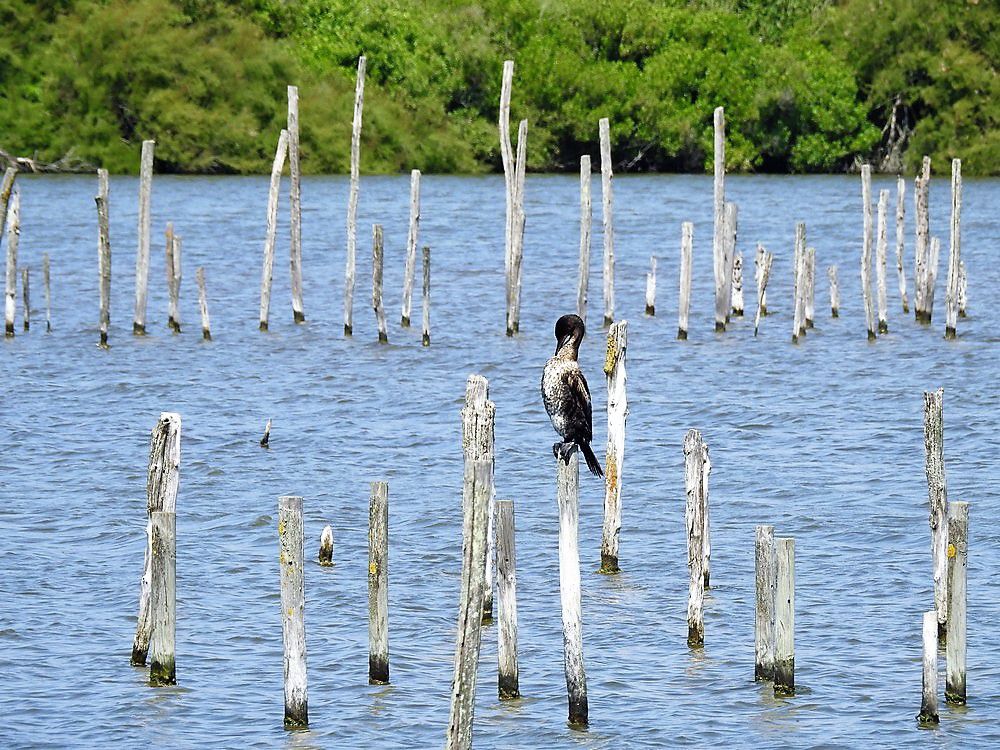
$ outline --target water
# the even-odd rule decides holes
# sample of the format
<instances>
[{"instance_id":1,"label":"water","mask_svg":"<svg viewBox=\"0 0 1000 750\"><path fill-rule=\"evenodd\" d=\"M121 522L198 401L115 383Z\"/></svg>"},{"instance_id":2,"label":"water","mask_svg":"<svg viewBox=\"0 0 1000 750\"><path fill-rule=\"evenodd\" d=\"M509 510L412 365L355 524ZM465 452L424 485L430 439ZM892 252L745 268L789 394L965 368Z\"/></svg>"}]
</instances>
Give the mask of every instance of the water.
<instances>
[{"instance_id":1,"label":"water","mask_svg":"<svg viewBox=\"0 0 1000 750\"><path fill-rule=\"evenodd\" d=\"M503 178L424 177L421 240L433 246L432 347L397 324L408 211L407 177L365 178L362 188L354 339L341 336L345 178L304 180L304 326L291 324L287 262L287 202L282 205L270 334L257 332L258 289L267 187L265 178L155 178L149 337L131 336L137 180L117 177L111 183L113 282L111 350L98 349L95 182L91 177L23 178L21 260L33 268L34 329L0 345L0 699L2 746L355 747L440 747L447 722L460 568L461 406L467 374L484 373L497 406L497 493L516 502L521 701L501 704L496 700L496 627L484 630L475 727L479 747L844 746L985 746L1000 743L1000 543L997 463L998 274L991 257L1000 239L1000 181L966 181L962 250L969 276L969 315L956 342L942 339L949 197L946 177L932 182L931 229L945 240L932 328L902 315L890 262L890 334L867 343L859 290L860 187L855 177L732 177L726 187L740 207L740 243L750 286L756 240L775 252L769 316L754 340L750 316L719 337L712 332L711 183L707 177L622 177L616 181L617 315L630 319L629 403L620 576L598 576L602 483L582 476L581 517L584 635L592 726L586 731L567 728L558 586L553 437L538 396L540 369L553 347L552 323L576 305L578 179L532 175L529 179L521 336L503 336ZM949 496L970 501L968 709L942 706L940 728L918 734L921 613L933 604L922 437L922 390L944 385ZM148 432L164 409L183 416L181 487L178 499L178 687L149 689L146 671L128 666L143 555ZM307 556L314 559L323 524L334 526L336 565L306 569L310 731L287 734L282 727L282 668L276 533L277 497L288 492L305 496ZM796 697L776 700L753 676L753 532L760 522L796 539ZM687 649L682 438L689 427L701 428L712 450L713 587L706 602L706 648ZM367 686L366 560L368 483L379 478L390 484L390 687ZM795 220L805 220L817 252L817 323L800 346L790 344L791 253ZM181 336L167 333L162 231L169 219L184 238ZM691 340L675 342L680 221L696 222ZM388 346L378 346L368 290L371 221L385 224ZM594 324L581 352L595 401L595 443L604 453L603 333ZM194 275L205 266L215 341L200 341ZM600 212L596 201L590 320L601 319ZM651 253L659 256L657 318L642 316L645 273ZM45 334L39 257L52 256L53 332ZM840 265L841 318L829 318L824 268ZM912 181L908 187L907 271L912 299ZM257 447L265 418L275 418L270 451Z\"/></svg>"}]
</instances>

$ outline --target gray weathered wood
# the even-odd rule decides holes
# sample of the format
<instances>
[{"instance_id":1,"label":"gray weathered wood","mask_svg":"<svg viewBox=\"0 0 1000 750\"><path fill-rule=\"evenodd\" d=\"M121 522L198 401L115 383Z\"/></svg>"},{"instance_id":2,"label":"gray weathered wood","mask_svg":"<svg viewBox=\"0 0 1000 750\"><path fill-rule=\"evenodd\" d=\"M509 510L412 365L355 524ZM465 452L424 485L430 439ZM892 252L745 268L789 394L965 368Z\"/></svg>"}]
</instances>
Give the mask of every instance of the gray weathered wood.
<instances>
[{"instance_id":1,"label":"gray weathered wood","mask_svg":"<svg viewBox=\"0 0 1000 750\"><path fill-rule=\"evenodd\" d=\"M281 178L288 149L288 129L281 129L275 155L272 165L269 187L267 216L261 282L261 297L259 317L259 330L264 331L268 330L269 322L269 313L277 228L279 194Z\"/></svg>"},{"instance_id":2,"label":"gray weathered wood","mask_svg":"<svg viewBox=\"0 0 1000 750\"><path fill-rule=\"evenodd\" d=\"M413 169L410 176L410 202L409 227L407 241L407 253L405 263L402 307L401 312L401 326L410 328L410 321L412 301L412 294L416 265L420 215L420 170Z\"/></svg>"},{"instance_id":3,"label":"gray weathered wood","mask_svg":"<svg viewBox=\"0 0 1000 750\"><path fill-rule=\"evenodd\" d=\"M837 266L832 264L827 270L830 286L830 294L831 316L835 318L839 317L839 290L837 276Z\"/></svg>"},{"instance_id":4,"label":"gray weathered wood","mask_svg":"<svg viewBox=\"0 0 1000 750\"><path fill-rule=\"evenodd\" d=\"M917 717L918 721L923 724L939 724L937 685L938 681L937 666L937 631L936 616L934 610L923 613L922 623L922 698L920 711Z\"/></svg>"},{"instance_id":5,"label":"gray weathered wood","mask_svg":"<svg viewBox=\"0 0 1000 750\"><path fill-rule=\"evenodd\" d=\"M861 168L863 213L863 239L861 259L861 283L868 340L874 340L877 335L877 326L875 310L872 297L871 282L873 234L871 187L871 165L865 164Z\"/></svg>"},{"instance_id":6,"label":"gray weathered wood","mask_svg":"<svg viewBox=\"0 0 1000 750\"><path fill-rule=\"evenodd\" d=\"M5 335L9 337L14 336L14 321L16 313L17 256L20 228L19 194L13 191L17 170L10 166L5 172L0 192L0 240L2 240L5 226L8 235L6 263L5 288Z\"/></svg>"},{"instance_id":7,"label":"gray weathered wood","mask_svg":"<svg viewBox=\"0 0 1000 750\"><path fill-rule=\"evenodd\" d=\"M177 308L177 303L174 286L175 281L174 274L174 256L175 244L174 239L173 224L168 221L165 232L165 267L168 296L168 328L175 331Z\"/></svg>"},{"instance_id":8,"label":"gray weathered wood","mask_svg":"<svg viewBox=\"0 0 1000 750\"><path fill-rule=\"evenodd\" d=\"M150 514L150 601L151 621L149 646L150 686L176 685L175 650L176 612L176 514L170 511L155 511Z\"/></svg>"},{"instance_id":9,"label":"gray weathered wood","mask_svg":"<svg viewBox=\"0 0 1000 750\"><path fill-rule=\"evenodd\" d=\"M175 333L181 333L181 327L179 297L182 278L182 237L172 232L170 238L172 249L170 256L172 268L169 272L172 276L171 305L173 309L172 318L172 328Z\"/></svg>"},{"instance_id":10,"label":"gray weathered wood","mask_svg":"<svg viewBox=\"0 0 1000 750\"><path fill-rule=\"evenodd\" d=\"M488 399L488 382L484 377L477 375L470 375L467 381L465 407L462 412L463 420L463 451L465 464L480 460L487 460L493 467L495 459L494 434L495 406ZM487 541L487 561L484 575L482 617L484 623L492 622L493 604L493 569L495 558L494 520L495 516L495 489L491 483L486 517ZM466 504L470 503L473 485L466 483L462 501Z\"/></svg>"},{"instance_id":11,"label":"gray weathered wood","mask_svg":"<svg viewBox=\"0 0 1000 750\"><path fill-rule=\"evenodd\" d=\"M689 572L689 585L687 615L688 631L687 642L689 647L701 647L704 643L704 619L703 615L704 579L703 533L704 529L702 494L704 475L704 457L703 442L699 430L691 429L686 434L683 446L685 462L685 522L687 538L687 560Z\"/></svg>"},{"instance_id":12,"label":"gray weathered wood","mask_svg":"<svg viewBox=\"0 0 1000 750\"><path fill-rule=\"evenodd\" d=\"M967 317L966 307L967 305L967 276L964 261L960 259L959 264L958 301L958 314L961 319Z\"/></svg>"},{"instance_id":13,"label":"gray weathered wood","mask_svg":"<svg viewBox=\"0 0 1000 750\"><path fill-rule=\"evenodd\" d=\"M755 257L755 281L757 285L757 289L759 317L765 317L767 314L767 306L766 289L762 289L763 283L763 268L766 258L767 252L764 246L758 242Z\"/></svg>"},{"instance_id":14,"label":"gray weathered wood","mask_svg":"<svg viewBox=\"0 0 1000 750\"><path fill-rule=\"evenodd\" d=\"M725 254L725 185L725 120L723 107L717 107L714 111L714 168L713 191L713 254L715 285L715 331L725 330L725 319L728 312L727 305L728 301Z\"/></svg>"},{"instance_id":15,"label":"gray weathered wood","mask_svg":"<svg viewBox=\"0 0 1000 750\"><path fill-rule=\"evenodd\" d=\"M931 237L927 263L927 268L925 273L924 316L924 322L928 323L932 323L934 297L938 272L941 243L939 237Z\"/></svg>"},{"instance_id":16,"label":"gray weathered wood","mask_svg":"<svg viewBox=\"0 0 1000 750\"><path fill-rule=\"evenodd\" d=\"M702 562L703 584L706 590L710 588L711 570L711 544L709 498L709 482L712 466L707 443L701 438L702 458L702 475L700 496L702 529L701 535L702 543Z\"/></svg>"},{"instance_id":17,"label":"gray weathered wood","mask_svg":"<svg viewBox=\"0 0 1000 750\"><path fill-rule=\"evenodd\" d=\"M280 585L284 663L284 725L287 730L308 727L307 667L306 637L304 623L304 533L302 496L281 496L279 500L278 529L279 545Z\"/></svg>"},{"instance_id":18,"label":"gray weathered wood","mask_svg":"<svg viewBox=\"0 0 1000 750\"><path fill-rule=\"evenodd\" d=\"M373 262L372 289L372 304L378 328L378 337L379 343L388 343L386 320L382 299L384 252L383 230L381 225L375 223L372 228L372 258Z\"/></svg>"},{"instance_id":19,"label":"gray weathered wood","mask_svg":"<svg viewBox=\"0 0 1000 750\"><path fill-rule=\"evenodd\" d=\"M966 618L969 502L954 501L949 506L947 555L948 561L948 602L945 697L947 702L962 705L966 704Z\"/></svg>"},{"instance_id":20,"label":"gray weathered wood","mask_svg":"<svg viewBox=\"0 0 1000 750\"><path fill-rule=\"evenodd\" d=\"M793 326L792 339L793 343L797 342L800 336L805 333L804 312L805 314L804 303L806 267L805 224L799 221L795 227L794 266L793 307Z\"/></svg>"},{"instance_id":21,"label":"gray weathered wood","mask_svg":"<svg viewBox=\"0 0 1000 750\"><path fill-rule=\"evenodd\" d=\"M344 312L344 336L351 336L353 332L353 298L356 269L357 208L359 197L360 145L363 114L364 90L366 67L366 58L363 54L358 61L352 128L350 182L346 224L347 229Z\"/></svg>"},{"instance_id":22,"label":"gray weathered wood","mask_svg":"<svg viewBox=\"0 0 1000 750\"><path fill-rule=\"evenodd\" d=\"M369 652L369 684L389 684L388 609L388 583L389 561L388 532L388 486L386 482L371 482L368 546L369 556L368 581Z\"/></svg>"},{"instance_id":23,"label":"gray weathered wood","mask_svg":"<svg viewBox=\"0 0 1000 750\"><path fill-rule=\"evenodd\" d=\"M515 189L515 162L510 136L510 104L514 64L513 60L505 60L503 64L498 124L501 156L505 182L505 201L506 205L505 222L505 278L505 325L507 330L511 332L510 319L511 308L513 241L515 217L514 207Z\"/></svg>"},{"instance_id":24,"label":"gray weathered wood","mask_svg":"<svg viewBox=\"0 0 1000 750\"><path fill-rule=\"evenodd\" d=\"M29 268L26 266L22 268L22 288L23 310L23 331L29 331L30 327L30 298L29 275Z\"/></svg>"},{"instance_id":25,"label":"gray weathered wood","mask_svg":"<svg viewBox=\"0 0 1000 750\"><path fill-rule=\"evenodd\" d=\"M734 269L735 265L736 249L738 230L738 207L736 203L727 201L724 206L724 256L725 268L724 277L725 281L724 302L725 322L727 326L730 321L730 313L732 308Z\"/></svg>"},{"instance_id":26,"label":"gray weathered wood","mask_svg":"<svg viewBox=\"0 0 1000 750\"><path fill-rule=\"evenodd\" d=\"M136 261L136 293L133 327L133 334L141 335L146 332L147 295L148 291L148 273L150 261L151 223L151 187L155 140L143 140L141 149L138 214L138 243Z\"/></svg>"},{"instance_id":27,"label":"gray weathered wood","mask_svg":"<svg viewBox=\"0 0 1000 750\"><path fill-rule=\"evenodd\" d=\"M795 587L794 566L795 545L793 538L775 538L776 560L775 635L774 690L776 695L792 695L795 690L794 672L795 668L794 649L794 591Z\"/></svg>"},{"instance_id":28,"label":"gray weathered wood","mask_svg":"<svg viewBox=\"0 0 1000 750\"><path fill-rule=\"evenodd\" d=\"M322 530L318 555L318 561L321 566L328 567L333 565L334 543L332 528L330 525L326 525Z\"/></svg>"},{"instance_id":29,"label":"gray weathered wood","mask_svg":"<svg viewBox=\"0 0 1000 750\"><path fill-rule=\"evenodd\" d=\"M557 457L557 501L559 512L559 563L564 652L564 666L569 706L568 719L570 724L586 726L589 721L587 686L584 662L582 629L581 586L578 541L579 487L579 454L574 450L568 461Z\"/></svg>"},{"instance_id":30,"label":"gray weathered wood","mask_svg":"<svg viewBox=\"0 0 1000 750\"><path fill-rule=\"evenodd\" d=\"M943 387L935 391L924 393L924 425L925 471L928 488L929 510L935 603L940 634L945 632L947 619L947 527L948 509L943 439Z\"/></svg>"},{"instance_id":31,"label":"gray weathered wood","mask_svg":"<svg viewBox=\"0 0 1000 750\"><path fill-rule=\"evenodd\" d=\"M756 529L755 548L756 595L755 618L755 680L772 680L774 676L775 652L775 613L777 578L777 565L774 541L774 527L769 525L757 525Z\"/></svg>"},{"instance_id":32,"label":"gray weathered wood","mask_svg":"<svg viewBox=\"0 0 1000 750\"><path fill-rule=\"evenodd\" d=\"M211 327L207 299L204 270L203 266L196 269L196 277L199 293L199 305L203 340L211 340Z\"/></svg>"},{"instance_id":33,"label":"gray weathered wood","mask_svg":"<svg viewBox=\"0 0 1000 750\"><path fill-rule=\"evenodd\" d=\"M929 245L929 186L931 162L929 156L923 156L921 173L915 180L914 198L916 219L915 272L915 317L918 322L928 322L926 312L927 271L930 250Z\"/></svg>"},{"instance_id":34,"label":"gray weathered wood","mask_svg":"<svg viewBox=\"0 0 1000 750\"><path fill-rule=\"evenodd\" d=\"M803 302L803 320L806 330L814 327L815 303L815 281L816 249L813 247L807 247L805 257L805 294Z\"/></svg>"},{"instance_id":35,"label":"gray weathered wood","mask_svg":"<svg viewBox=\"0 0 1000 750\"><path fill-rule=\"evenodd\" d=\"M147 544L143 572L140 584L139 609L130 663L135 666L146 666L151 630L150 593L152 546L151 516L155 511L175 512L179 479L181 420L180 414L163 412L152 430L146 488L147 498Z\"/></svg>"},{"instance_id":36,"label":"gray weathered wood","mask_svg":"<svg viewBox=\"0 0 1000 750\"><path fill-rule=\"evenodd\" d=\"M431 277L430 254L430 246L424 246L422 251L423 263L423 318L422 346L430 346L430 281Z\"/></svg>"},{"instance_id":37,"label":"gray weathered wood","mask_svg":"<svg viewBox=\"0 0 1000 750\"><path fill-rule=\"evenodd\" d=\"M765 250L763 245L758 244L758 255L761 259L758 272L758 289L757 310L755 315L754 328L754 334L756 337L758 330L761 317L767 314L766 305L766 290L770 275L773 262L773 254Z\"/></svg>"},{"instance_id":38,"label":"gray weathered wood","mask_svg":"<svg viewBox=\"0 0 1000 750\"><path fill-rule=\"evenodd\" d=\"M625 449L625 432L628 409L626 390L626 360L628 341L628 322L623 320L613 324L608 333L604 371L607 382L607 445L605 469L605 493L600 572L610 574L619 572L619 538L621 526L621 502L622 472Z\"/></svg>"},{"instance_id":39,"label":"gray weathered wood","mask_svg":"<svg viewBox=\"0 0 1000 750\"><path fill-rule=\"evenodd\" d=\"M733 262L732 291L732 315L738 317L743 317L744 313L743 272L743 262L742 251L735 254Z\"/></svg>"},{"instance_id":40,"label":"gray weathered wood","mask_svg":"<svg viewBox=\"0 0 1000 750\"><path fill-rule=\"evenodd\" d=\"M900 175L897 179L896 224L896 260L900 295L904 314L909 312L909 301L907 293L907 284L903 259L904 251L905 213L905 179Z\"/></svg>"},{"instance_id":41,"label":"gray weathered wood","mask_svg":"<svg viewBox=\"0 0 1000 750\"><path fill-rule=\"evenodd\" d=\"M603 235L603 281L604 303L604 326L610 326L614 320L614 280L615 260L613 214L613 175L611 157L609 118L600 118L599 129L602 181Z\"/></svg>"},{"instance_id":42,"label":"gray weathered wood","mask_svg":"<svg viewBox=\"0 0 1000 750\"><path fill-rule=\"evenodd\" d=\"M288 102L287 115L288 145L288 157L290 172L290 266L293 321L299 323L305 320L302 295L301 201L301 175L299 150L298 87L289 85L287 89Z\"/></svg>"},{"instance_id":43,"label":"gray weathered wood","mask_svg":"<svg viewBox=\"0 0 1000 750\"><path fill-rule=\"evenodd\" d=\"M877 212L876 274L877 288L878 334L888 332L887 310L888 306L887 295L887 227L889 190L881 190L879 194Z\"/></svg>"},{"instance_id":44,"label":"gray weathered wood","mask_svg":"<svg viewBox=\"0 0 1000 750\"><path fill-rule=\"evenodd\" d=\"M42 258L43 289L45 298L46 318L46 328L47 332L51 332L51 301L50 278L50 262L48 253L43 253Z\"/></svg>"},{"instance_id":45,"label":"gray weathered wood","mask_svg":"<svg viewBox=\"0 0 1000 750\"><path fill-rule=\"evenodd\" d=\"M98 239L98 253L100 312L99 317L100 343L102 347L108 347L108 332L110 320L111 253L109 234L109 200L108 172L104 169L98 169L98 194L95 199L97 207L99 232Z\"/></svg>"},{"instance_id":46,"label":"gray weathered wood","mask_svg":"<svg viewBox=\"0 0 1000 750\"><path fill-rule=\"evenodd\" d=\"M650 270L647 274L646 285L645 314L649 316L655 316L656 275L656 267L657 261L655 256L650 256Z\"/></svg>"},{"instance_id":47,"label":"gray weathered wood","mask_svg":"<svg viewBox=\"0 0 1000 750\"><path fill-rule=\"evenodd\" d=\"M688 326L691 291L692 269L693 233L693 222L682 222L682 229L680 269L679 309L678 314L678 328L677 339L686 340L688 336Z\"/></svg>"},{"instance_id":48,"label":"gray weathered wood","mask_svg":"<svg viewBox=\"0 0 1000 750\"><path fill-rule=\"evenodd\" d=\"M2 240L5 229L5 224L8 214L9 203L13 190L18 170L14 167L8 167L5 171L0 186L0 220L0 243Z\"/></svg>"},{"instance_id":49,"label":"gray weathered wood","mask_svg":"<svg viewBox=\"0 0 1000 750\"><path fill-rule=\"evenodd\" d=\"M507 335L512 335L519 332L524 236L526 216L524 208L526 162L527 132L528 120L523 120L519 123L515 165L514 190L514 222L512 228L512 251L511 260L510 289L511 309L508 318Z\"/></svg>"},{"instance_id":50,"label":"gray weathered wood","mask_svg":"<svg viewBox=\"0 0 1000 750\"><path fill-rule=\"evenodd\" d=\"M591 184L591 157L583 154L580 159L580 241L578 285L577 314L586 322L589 280L591 241L592 219Z\"/></svg>"},{"instance_id":51,"label":"gray weathered wood","mask_svg":"<svg viewBox=\"0 0 1000 750\"><path fill-rule=\"evenodd\" d=\"M515 528L515 517L513 500L500 500L497 504L496 535L497 584L497 595L499 611L498 646L498 695L500 700L508 700L520 697L519 684L517 630Z\"/></svg>"},{"instance_id":52,"label":"gray weathered wood","mask_svg":"<svg viewBox=\"0 0 1000 750\"><path fill-rule=\"evenodd\" d=\"M959 293L961 253L961 192L962 188L961 165L961 160L956 158L952 160L950 242L946 295L946 338L955 338L959 311Z\"/></svg>"}]
</instances>

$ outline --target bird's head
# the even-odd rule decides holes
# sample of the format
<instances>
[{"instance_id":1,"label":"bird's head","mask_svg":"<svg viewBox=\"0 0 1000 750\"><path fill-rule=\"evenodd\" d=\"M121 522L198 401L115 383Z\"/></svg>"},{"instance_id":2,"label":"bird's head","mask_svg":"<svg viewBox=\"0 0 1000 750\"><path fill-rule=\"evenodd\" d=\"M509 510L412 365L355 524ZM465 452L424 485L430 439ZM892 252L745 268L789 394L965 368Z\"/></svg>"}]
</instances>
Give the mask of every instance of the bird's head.
<instances>
[{"instance_id":1,"label":"bird's head","mask_svg":"<svg viewBox=\"0 0 1000 750\"><path fill-rule=\"evenodd\" d=\"M585 333L585 325L582 319L578 315L572 314L561 316L556 323L555 328L555 337L557 341L556 352L557 353L567 346L571 346L574 352L578 351L581 342Z\"/></svg>"}]
</instances>

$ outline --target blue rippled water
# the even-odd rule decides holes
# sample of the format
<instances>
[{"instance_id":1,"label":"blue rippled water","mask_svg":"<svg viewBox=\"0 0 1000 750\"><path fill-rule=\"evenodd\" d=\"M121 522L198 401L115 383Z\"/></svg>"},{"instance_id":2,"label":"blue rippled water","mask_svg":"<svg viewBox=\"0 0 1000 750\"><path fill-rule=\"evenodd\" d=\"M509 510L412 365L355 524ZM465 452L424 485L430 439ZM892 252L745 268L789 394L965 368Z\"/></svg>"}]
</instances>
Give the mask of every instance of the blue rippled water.
<instances>
[{"instance_id":1,"label":"blue rippled water","mask_svg":"<svg viewBox=\"0 0 1000 750\"><path fill-rule=\"evenodd\" d=\"M767 316L756 339L749 316L720 336L712 331L711 180L697 175L616 179L617 316L630 320L629 398L620 576L598 576L602 483L582 476L581 507L584 637L592 725L585 732L567 727L558 587L557 528L551 430L537 394L540 369L551 350L553 320L575 307L578 240L577 177L530 175L520 337L503 336L503 178L423 177L421 241L433 247L432 347L398 325L408 208L407 177L366 177L362 183L354 338L341 336L346 178L307 178L302 185L306 324L292 324L287 269L287 202L282 204L270 333L256 330L267 179L156 177L153 192L154 242L148 337L131 336L137 179L111 179L113 271L111 349L98 349L94 178L23 177L21 263L32 267L33 328L0 344L0 745L7 747L437 747L447 724L460 566L462 464L459 411L470 372L487 376L497 408L497 492L516 501L522 701L500 703L496 697L496 628L484 629L476 714L475 745L502 748L1000 746L1000 551L998 350L1000 181L966 180L962 246L969 277L969 319L960 320L958 341L943 340L949 195L945 176L931 182L931 225L943 243L934 324L927 328L902 315L890 266L890 334L868 343L859 292L860 184L855 177L731 177L727 197L740 204L740 239L749 283L756 241L775 252ZM921 613L933 603L922 435L922 391L944 386L948 495L971 502L967 708L942 707L939 729L918 730ZM184 418L178 530L178 687L150 689L145 671L128 666L145 542L145 478L150 428L167 409ZM276 536L277 497L287 493L304 495L308 558L314 558L322 526L333 525L336 565L305 570L311 729L290 734L282 729L282 667ZM760 522L796 539L796 697L779 699L753 679L753 534ZM706 648L693 653L685 643L686 572L682 439L689 427L700 428L712 450L713 587L706 600ZM367 686L366 553L368 482L390 482L390 687ZM830 319L824 273L817 273L816 326L799 346L790 344L791 252L797 220L806 220L819 267L840 265L841 318ZM168 220L184 238L181 336L167 332L162 232ZM675 341L680 222L696 223L691 340ZM369 302L370 223L385 225L388 345L379 346ZM595 443L604 446L603 334L595 324L584 343L582 362L595 398ZM200 340L194 277L204 265L215 340ZM596 200L590 319L601 314L600 203ZM659 256L657 317L643 317L645 274L651 254ZM39 258L52 256L52 333L45 334ZM913 199L907 198L907 271L912 295ZM270 451L256 445L266 418L274 418Z\"/></svg>"}]
</instances>

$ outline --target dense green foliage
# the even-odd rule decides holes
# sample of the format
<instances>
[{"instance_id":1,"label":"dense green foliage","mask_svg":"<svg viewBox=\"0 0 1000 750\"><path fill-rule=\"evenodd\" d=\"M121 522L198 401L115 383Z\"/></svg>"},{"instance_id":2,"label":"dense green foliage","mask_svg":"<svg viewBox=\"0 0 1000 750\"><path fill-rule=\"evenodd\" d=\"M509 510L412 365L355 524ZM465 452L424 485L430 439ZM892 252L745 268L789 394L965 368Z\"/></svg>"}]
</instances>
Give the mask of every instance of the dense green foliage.
<instances>
[{"instance_id":1,"label":"dense green foliage","mask_svg":"<svg viewBox=\"0 0 1000 750\"><path fill-rule=\"evenodd\" d=\"M610 117L614 156L619 169L701 171L710 166L714 106L727 108L729 168L752 171L838 171L867 159L888 170L915 164L925 152L939 161L960 154L967 173L1000 173L1000 6L988 0L400 0L0 0L0 149L40 160L100 164L114 171L135 171L141 139L155 137L160 171L266 172L285 116L285 85L299 84L303 167L312 173L347 170L356 63L360 53L368 56L363 138L364 171L472 172L499 168L496 123L502 60L516 60L512 120L529 119L529 168L537 170L574 169L581 153L597 154L597 118Z\"/></svg>"}]
</instances>

